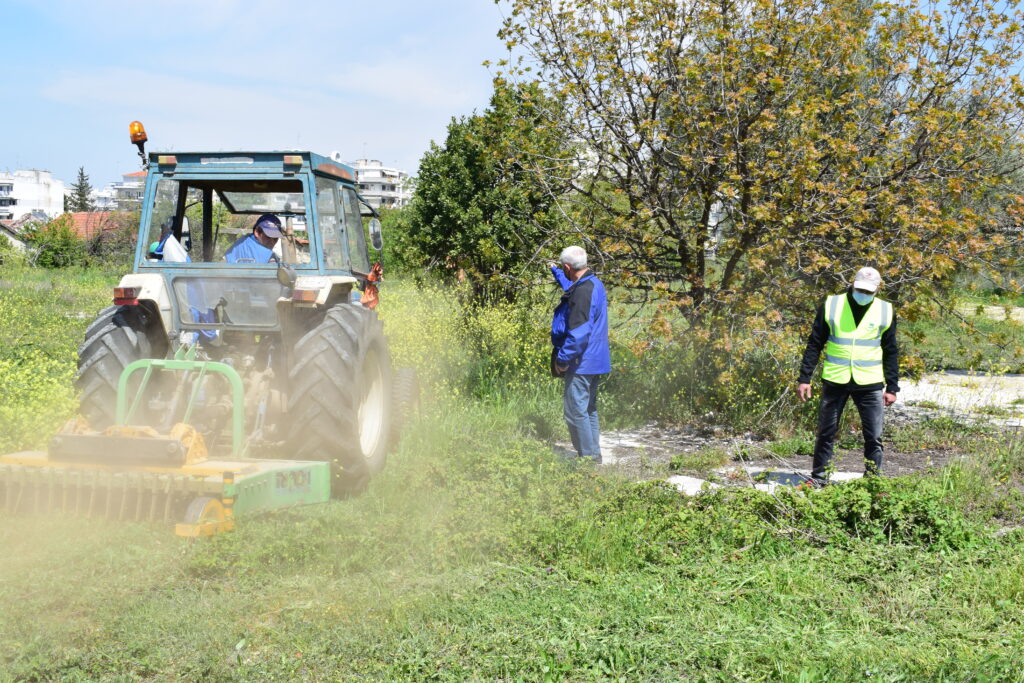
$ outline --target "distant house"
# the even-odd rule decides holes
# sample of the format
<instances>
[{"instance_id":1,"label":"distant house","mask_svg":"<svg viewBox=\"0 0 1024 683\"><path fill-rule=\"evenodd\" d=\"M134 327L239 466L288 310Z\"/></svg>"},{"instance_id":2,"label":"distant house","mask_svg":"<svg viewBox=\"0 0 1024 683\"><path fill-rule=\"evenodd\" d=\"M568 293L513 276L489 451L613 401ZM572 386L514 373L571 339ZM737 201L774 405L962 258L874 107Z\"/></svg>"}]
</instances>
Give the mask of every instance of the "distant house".
<instances>
[{"instance_id":1,"label":"distant house","mask_svg":"<svg viewBox=\"0 0 1024 683\"><path fill-rule=\"evenodd\" d=\"M125 222L128 212L120 211L96 211L92 212L77 212L69 213L72 220L72 227L78 237L87 241L92 240L105 234L113 232L125 226Z\"/></svg>"},{"instance_id":2,"label":"distant house","mask_svg":"<svg viewBox=\"0 0 1024 683\"><path fill-rule=\"evenodd\" d=\"M0 233L6 240L10 244L17 250L23 252L28 248L19 235L12 226L13 221L5 220L0 220Z\"/></svg>"}]
</instances>

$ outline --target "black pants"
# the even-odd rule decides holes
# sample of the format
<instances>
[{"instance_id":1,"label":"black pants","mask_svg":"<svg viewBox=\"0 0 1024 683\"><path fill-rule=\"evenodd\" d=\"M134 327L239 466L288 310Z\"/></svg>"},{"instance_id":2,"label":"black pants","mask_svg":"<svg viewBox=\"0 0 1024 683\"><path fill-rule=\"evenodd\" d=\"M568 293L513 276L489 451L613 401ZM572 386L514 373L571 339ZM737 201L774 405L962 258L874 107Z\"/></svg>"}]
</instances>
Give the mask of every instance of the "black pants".
<instances>
[{"instance_id":1,"label":"black pants","mask_svg":"<svg viewBox=\"0 0 1024 683\"><path fill-rule=\"evenodd\" d=\"M865 474L877 474L881 472L883 453L882 437L883 417L883 390L851 391L844 387L824 384L819 409L818 430L813 457L812 476L817 479L827 479L829 465L833 456L835 439L843 411L848 398L852 399L858 410L861 419L864 444Z\"/></svg>"}]
</instances>

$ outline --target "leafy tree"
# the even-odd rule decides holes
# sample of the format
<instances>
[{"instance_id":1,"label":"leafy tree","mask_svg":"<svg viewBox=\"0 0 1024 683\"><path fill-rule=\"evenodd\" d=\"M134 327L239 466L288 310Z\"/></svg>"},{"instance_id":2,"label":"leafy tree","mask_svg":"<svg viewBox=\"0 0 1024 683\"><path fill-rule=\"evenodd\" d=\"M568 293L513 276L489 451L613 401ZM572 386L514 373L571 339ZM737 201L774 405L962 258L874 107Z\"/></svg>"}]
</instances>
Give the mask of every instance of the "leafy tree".
<instances>
[{"instance_id":1,"label":"leafy tree","mask_svg":"<svg viewBox=\"0 0 1024 683\"><path fill-rule=\"evenodd\" d=\"M27 244L31 246L34 252L28 260L31 265L56 268L83 264L86 255L85 242L78 237L73 227L73 221L70 214L65 214L47 223L34 223L26 226L22 233Z\"/></svg>"},{"instance_id":2,"label":"leafy tree","mask_svg":"<svg viewBox=\"0 0 1024 683\"><path fill-rule=\"evenodd\" d=\"M788 320L806 322L810 302L842 287L861 264L877 266L904 314L919 315L931 290L964 263L980 269L995 264L1022 235L1012 228L1012 175L1020 165L1018 133L1024 111L1024 88L1014 70L1021 57L1021 16L1011 3L1002 8L979 0L919 3L909 0L692 0L511 0L501 34L514 56L499 63L502 78L542 85L559 101L564 138L578 142L558 165L520 145L553 195L574 229L603 262L604 276L666 311L680 310L693 326L708 327L742 316L748 326L774 328ZM558 238L546 231L530 241Z\"/></svg>"},{"instance_id":3,"label":"leafy tree","mask_svg":"<svg viewBox=\"0 0 1024 683\"><path fill-rule=\"evenodd\" d=\"M66 197L65 206L65 211L80 212L86 212L93 211L94 208L89 196L92 190L88 175L84 172L84 167L79 167L77 179L75 183L72 187L72 193Z\"/></svg>"},{"instance_id":4,"label":"leafy tree","mask_svg":"<svg viewBox=\"0 0 1024 683\"><path fill-rule=\"evenodd\" d=\"M554 231L559 222L549 187L537 180L537 164L524 164L525 155L558 157L553 151L562 147L561 131L550 124L549 102L536 85L509 87L499 78L489 108L482 114L451 121L443 147L433 143L421 162L416 193L405 214L392 217L401 236L396 239L407 263L417 261L423 266L440 272L449 279L468 280L476 297L512 297L545 244L545 235Z\"/></svg>"}]
</instances>

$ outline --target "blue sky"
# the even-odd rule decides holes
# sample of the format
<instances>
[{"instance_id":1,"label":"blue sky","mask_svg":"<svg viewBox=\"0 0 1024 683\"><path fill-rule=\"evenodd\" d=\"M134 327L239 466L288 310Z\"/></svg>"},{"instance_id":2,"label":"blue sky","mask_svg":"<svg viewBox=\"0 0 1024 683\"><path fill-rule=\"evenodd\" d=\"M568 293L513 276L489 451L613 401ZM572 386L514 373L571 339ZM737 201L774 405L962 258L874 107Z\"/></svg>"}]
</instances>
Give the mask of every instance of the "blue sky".
<instances>
[{"instance_id":1,"label":"blue sky","mask_svg":"<svg viewBox=\"0 0 1024 683\"><path fill-rule=\"evenodd\" d=\"M81 165L97 187L139 167L127 128L132 119L142 120L150 137L150 151L308 149L326 154L339 150L347 160L367 156L413 171L431 140L442 141L450 118L486 107L492 78L480 62L502 56L503 45L496 37L502 14L491 0L333 0L136 0L130 3L119 0L0 0L4 27L3 58L6 101L0 107L0 170L46 168L70 185Z\"/></svg>"}]
</instances>

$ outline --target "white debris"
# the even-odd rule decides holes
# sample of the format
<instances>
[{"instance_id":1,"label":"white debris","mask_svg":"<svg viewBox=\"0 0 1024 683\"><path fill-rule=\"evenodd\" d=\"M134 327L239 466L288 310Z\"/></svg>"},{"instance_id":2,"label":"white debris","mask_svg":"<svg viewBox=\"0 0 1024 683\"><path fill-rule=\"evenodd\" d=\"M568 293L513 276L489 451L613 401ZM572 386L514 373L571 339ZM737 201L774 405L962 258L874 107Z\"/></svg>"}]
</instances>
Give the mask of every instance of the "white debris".
<instances>
[{"instance_id":1,"label":"white debris","mask_svg":"<svg viewBox=\"0 0 1024 683\"><path fill-rule=\"evenodd\" d=\"M703 490L719 488L719 485L707 481L699 478L683 475L672 475L666 481L675 486L678 490L686 495L695 495Z\"/></svg>"}]
</instances>

